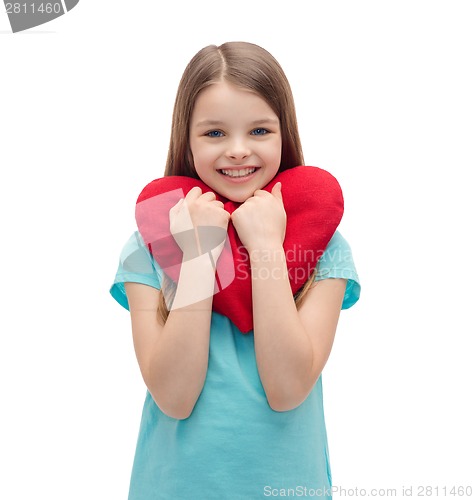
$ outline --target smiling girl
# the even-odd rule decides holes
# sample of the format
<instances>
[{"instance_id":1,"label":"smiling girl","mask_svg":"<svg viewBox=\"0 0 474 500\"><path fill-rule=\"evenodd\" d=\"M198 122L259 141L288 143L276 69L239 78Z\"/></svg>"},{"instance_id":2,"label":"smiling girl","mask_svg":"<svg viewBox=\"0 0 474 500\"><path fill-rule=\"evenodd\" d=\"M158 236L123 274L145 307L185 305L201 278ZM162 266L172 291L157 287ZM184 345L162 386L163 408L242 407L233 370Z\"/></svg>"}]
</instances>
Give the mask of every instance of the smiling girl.
<instances>
[{"instance_id":1,"label":"smiling girl","mask_svg":"<svg viewBox=\"0 0 474 500\"><path fill-rule=\"evenodd\" d=\"M348 308L358 300L360 288L349 245L336 231L316 269L295 300L290 287L283 247L287 220L279 182L270 192L262 190L279 172L304 164L291 91L281 67L267 51L250 43L234 42L202 49L192 59L185 70L177 92L168 158L164 176L182 175L202 180L212 191L203 193L199 187L194 187L170 212L170 227L179 228L182 217L189 217L194 227L213 226L226 230L232 223L250 258L252 282L253 331L245 335L226 317L212 311L215 271L207 259L185 259L191 250L181 241L184 258L172 305L164 299L162 271L147 250L139 233L134 234L122 251L120 265L110 293L130 311L135 350L147 391L130 485L129 499L254 499L268 497L268 491L288 491L297 487L318 490L320 498L331 498L331 475L323 407L321 374L331 351L341 308ZM215 194L241 204L230 216ZM199 302L189 299L199 286ZM270 259L260 259L261 254L274 256ZM222 247L212 256L218 260Z\"/></svg>"}]
</instances>

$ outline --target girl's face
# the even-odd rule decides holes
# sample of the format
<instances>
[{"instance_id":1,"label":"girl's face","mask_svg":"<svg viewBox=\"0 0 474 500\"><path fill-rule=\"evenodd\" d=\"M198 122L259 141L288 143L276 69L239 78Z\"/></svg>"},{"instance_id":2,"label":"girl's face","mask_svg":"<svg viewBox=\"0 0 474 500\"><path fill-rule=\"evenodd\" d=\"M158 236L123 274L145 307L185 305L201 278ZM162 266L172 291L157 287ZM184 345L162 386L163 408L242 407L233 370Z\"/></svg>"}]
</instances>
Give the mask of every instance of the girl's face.
<instances>
[{"instance_id":1,"label":"girl's face","mask_svg":"<svg viewBox=\"0 0 474 500\"><path fill-rule=\"evenodd\" d=\"M200 179L215 192L232 201L243 202L252 196L257 189L261 189L273 179L280 167L282 142L279 119L267 103L260 96L249 90L222 81L211 85L200 92L196 100L190 123L189 138L195 169Z\"/></svg>"}]
</instances>

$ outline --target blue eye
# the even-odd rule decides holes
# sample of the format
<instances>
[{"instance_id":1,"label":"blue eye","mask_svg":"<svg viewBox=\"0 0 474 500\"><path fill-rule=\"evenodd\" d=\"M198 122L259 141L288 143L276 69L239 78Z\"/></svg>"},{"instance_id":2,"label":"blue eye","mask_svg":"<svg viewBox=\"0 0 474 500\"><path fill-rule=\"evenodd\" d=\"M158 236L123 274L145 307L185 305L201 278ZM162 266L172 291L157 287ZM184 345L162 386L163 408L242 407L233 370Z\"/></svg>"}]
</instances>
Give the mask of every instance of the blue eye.
<instances>
[{"instance_id":1,"label":"blue eye","mask_svg":"<svg viewBox=\"0 0 474 500\"><path fill-rule=\"evenodd\" d=\"M256 128L258 129L254 129L252 132L253 135L264 135L268 133L269 131L267 129L263 128Z\"/></svg>"},{"instance_id":2,"label":"blue eye","mask_svg":"<svg viewBox=\"0 0 474 500\"><path fill-rule=\"evenodd\" d=\"M207 136L212 137L221 137L223 136L222 132L221 132L217 130L213 130L206 133Z\"/></svg>"}]
</instances>

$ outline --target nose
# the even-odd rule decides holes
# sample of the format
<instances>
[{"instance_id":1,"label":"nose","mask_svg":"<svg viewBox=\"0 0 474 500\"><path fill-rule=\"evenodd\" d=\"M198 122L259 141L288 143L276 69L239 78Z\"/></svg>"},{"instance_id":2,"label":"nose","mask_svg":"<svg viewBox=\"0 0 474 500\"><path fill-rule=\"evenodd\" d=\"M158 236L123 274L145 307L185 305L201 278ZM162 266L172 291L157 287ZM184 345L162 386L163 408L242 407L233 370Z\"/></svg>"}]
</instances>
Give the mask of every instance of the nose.
<instances>
[{"instance_id":1,"label":"nose","mask_svg":"<svg viewBox=\"0 0 474 500\"><path fill-rule=\"evenodd\" d=\"M233 160L240 161L248 157L251 153L250 149L245 140L235 138L229 145L227 152L227 157Z\"/></svg>"}]
</instances>

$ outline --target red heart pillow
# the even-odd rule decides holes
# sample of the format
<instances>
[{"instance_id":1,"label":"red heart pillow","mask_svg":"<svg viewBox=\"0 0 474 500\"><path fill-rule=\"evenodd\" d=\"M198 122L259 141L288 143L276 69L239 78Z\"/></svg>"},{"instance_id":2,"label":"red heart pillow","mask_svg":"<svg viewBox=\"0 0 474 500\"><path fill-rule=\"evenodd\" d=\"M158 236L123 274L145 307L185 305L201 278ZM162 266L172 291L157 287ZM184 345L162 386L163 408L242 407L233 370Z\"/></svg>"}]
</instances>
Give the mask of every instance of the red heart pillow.
<instances>
[{"instance_id":1,"label":"red heart pillow","mask_svg":"<svg viewBox=\"0 0 474 500\"><path fill-rule=\"evenodd\" d=\"M292 292L296 293L308 279L338 226L342 217L344 203L341 189L336 179L328 172L317 167L299 166L281 172L263 189L270 192L275 184L280 180L284 207L288 216L284 246ZM139 232L156 261L167 275L174 281L178 280L182 256L182 252L170 232L169 217L169 210L195 186L201 187L203 193L212 190L200 180L183 176L167 176L150 182L142 191L137 200L135 216ZM213 310L229 318L242 333L247 333L253 329L251 278L248 253L240 241L233 225L229 222L226 242L216 267L216 283L213 301ZM224 198L216 193L217 199L223 202L226 210L231 214L241 204Z\"/></svg>"}]
</instances>

